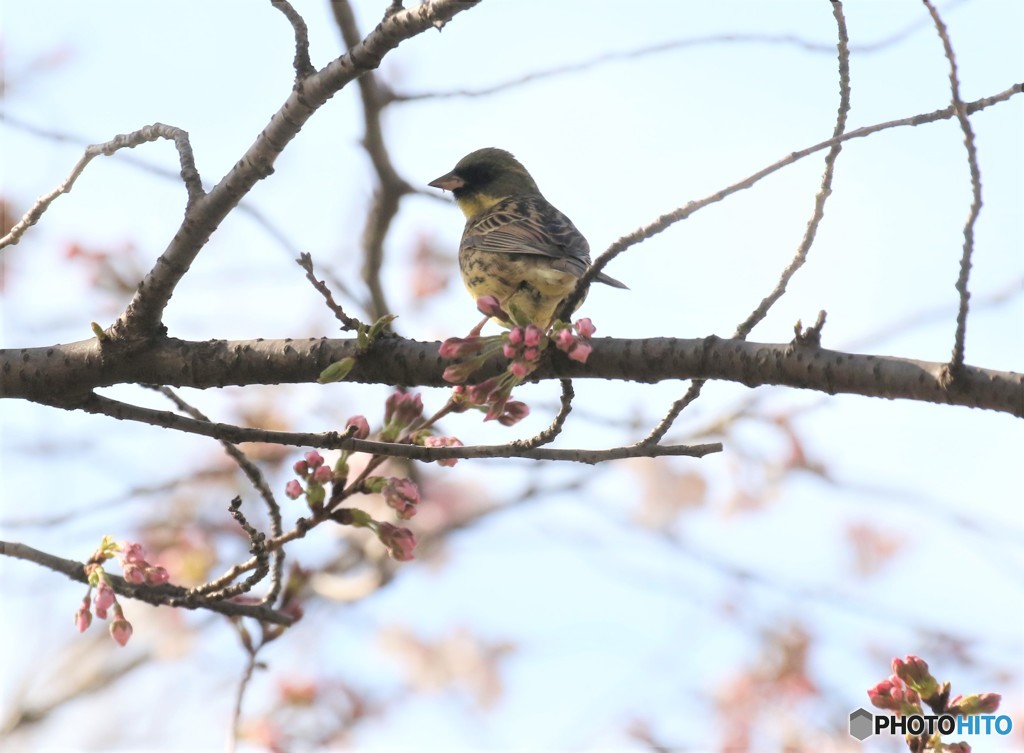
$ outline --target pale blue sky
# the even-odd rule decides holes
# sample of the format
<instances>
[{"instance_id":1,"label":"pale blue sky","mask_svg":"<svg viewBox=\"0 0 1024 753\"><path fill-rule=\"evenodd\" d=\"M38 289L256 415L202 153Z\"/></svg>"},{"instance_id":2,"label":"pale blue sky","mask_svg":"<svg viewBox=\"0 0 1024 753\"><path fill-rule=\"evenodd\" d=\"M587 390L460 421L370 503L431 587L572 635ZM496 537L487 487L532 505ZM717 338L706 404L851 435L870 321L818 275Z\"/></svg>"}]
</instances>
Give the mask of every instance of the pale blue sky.
<instances>
[{"instance_id":1,"label":"pale blue sky","mask_svg":"<svg viewBox=\"0 0 1024 753\"><path fill-rule=\"evenodd\" d=\"M907 622L980 639L982 661L1020 669L1024 659L1019 586L1022 565L1020 420L979 411L839 396L797 420L808 447L850 491L796 476L762 512L729 517L723 498L746 461L733 450L699 462L713 484L712 505L684 516L677 531L696 548L794 588L741 588L695 557L625 527L637 500L636 465L600 469L584 492L509 511L454 539L448 568L438 571L414 564L372 602L310 617L267 661L302 674L333 666L386 693L401 674L376 648L374 627L397 621L430 636L460 624L520 647L506 663L506 697L488 717L450 694L405 703L390 723L368 727L357 740L365 748L429 744L440 749L629 747L622 729L643 709L671 743L710 739L716 720L706 707L685 706L726 668L750 658L749 625L797 614L819 632L813 666L851 709L887 667L865 658L867 644L884 654L914 651ZM499 95L407 103L389 108L385 123L393 160L408 182L422 187L473 148L495 144L517 153L547 195L586 234L596 255L621 234L831 135L838 99L835 55L785 43L717 41L535 82ZM291 29L269 3L53 2L5 4L3 42L11 90L3 107L11 118L100 141L158 120L188 129L204 180L217 181L252 141L291 89ZM873 352L938 361L951 349L963 224L970 197L961 132L947 121L850 142L838 159L834 191L808 263L752 340L789 341L794 322L828 309L824 345ZM836 28L827 2L688 2L649 0L624 5L578 0L487 0L443 29L405 43L381 68L386 81L402 93L480 87L607 53L724 35L791 35L815 44L832 45ZM632 290L594 289L584 309L605 337L728 335L769 290L799 243L820 178L823 156L816 154L622 255L607 270ZM95 290L60 255L70 239L97 246L135 242L147 264L162 251L185 206L182 186L113 159L99 159L17 247L3 251L14 272L4 293L2 338L5 347L84 339L91 321L110 322L127 301ZM144 478L174 478L176 459L194 463L211 450L205 442L21 404L3 404L4 520L101 501ZM334 332L289 254L247 217L236 213L222 225L175 295L165 318L171 333L184 338L303 337ZM298 246L343 275L357 273L362 215L374 178L358 145L361 124L355 87L342 92L316 115L248 199ZM949 99L947 69L937 37L918 1L848 2L853 88L849 129L944 107ZM976 303L1024 277L1024 111L1019 97L973 117L984 189L971 284ZM454 206L425 197L406 198L388 245L384 276L400 333L432 340L465 331L477 316L460 285L419 309L408 297L410 248L424 234L454 253L463 221ZM944 5L966 100L998 93L1022 79L1024 6L1011 1L975 0ZM34 634L4 641L3 665L18 668L65 639L80 589L23 565L0 564ZM3 192L25 203L60 182L81 153L2 124ZM1014 300L972 312L967 340L968 363L1024 372L1024 301ZM219 748L234 669L218 675L197 662L179 670L199 690L178 712L191 723L165 742L203 750ZM853 580L838 543L849 521L885 521L893 532L912 530L905 552L877 579ZM686 386L580 383L578 404L590 413L635 414L650 426ZM330 428L316 412L326 401L374 416L383 391L334 386L282 389L310 429ZM81 557L122 518L97 514L73 529L12 531L38 547ZM451 470L489 494L522 488L526 473L557 479L563 470L531 464L478 462ZM300 1L317 67L339 54L339 40L324 2ZM701 425L748 394L739 385L713 384L677 430ZM638 438L581 418L566 427L564 446L601 446ZM61 475L76 479L74 495L40 480L52 472L44 447L66 441L78 454L61 458ZM546 424L557 389L547 385L522 390L535 409L521 435ZM241 664L226 630L200 652L201 662ZM764 429L750 424L730 439L764 454L780 452ZM818 403L818 395L782 390L762 397L769 411ZM964 513L1000 535L978 536L944 524L935 509ZM466 442L507 440L509 436L466 419L451 428ZM176 170L174 149L161 143L134 149L131 157ZM53 50L67 51L67 65L20 79L30 59ZM1020 719L1022 688L970 686L985 679L956 668L969 690L1001 690ZM741 596L748 621L724 622L714 605ZM48 745L102 747L102 734L61 738L55 729ZM919 22L900 44L875 52L856 51ZM223 404L215 392L188 392L187 397L215 415ZM902 328L907 317L937 308L945 312L924 326ZM366 29L386 3L357 2ZM313 559L332 543L326 535L296 551ZM158 689L169 680L150 671L137 687ZM146 745L143 725L128 732L129 744ZM1012 750L1006 741L984 740L986 750ZM117 458L125 478L111 478L109 458ZM91 709L68 715L88 727ZM49 606L28 598L45 588ZM891 496L856 489L895 488ZM255 685L253 709L267 690Z\"/></svg>"}]
</instances>

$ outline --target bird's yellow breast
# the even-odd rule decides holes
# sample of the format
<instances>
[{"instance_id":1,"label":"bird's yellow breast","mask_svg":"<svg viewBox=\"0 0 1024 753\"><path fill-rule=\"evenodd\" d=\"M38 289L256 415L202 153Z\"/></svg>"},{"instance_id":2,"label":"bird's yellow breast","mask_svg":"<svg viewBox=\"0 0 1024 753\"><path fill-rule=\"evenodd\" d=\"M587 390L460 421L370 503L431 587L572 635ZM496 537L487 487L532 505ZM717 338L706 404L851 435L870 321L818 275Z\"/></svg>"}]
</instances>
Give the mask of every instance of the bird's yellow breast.
<instances>
[{"instance_id":1,"label":"bird's yellow breast","mask_svg":"<svg viewBox=\"0 0 1024 753\"><path fill-rule=\"evenodd\" d=\"M477 192L467 196L456 199L458 206L468 220L474 219L504 200L504 198Z\"/></svg>"}]
</instances>

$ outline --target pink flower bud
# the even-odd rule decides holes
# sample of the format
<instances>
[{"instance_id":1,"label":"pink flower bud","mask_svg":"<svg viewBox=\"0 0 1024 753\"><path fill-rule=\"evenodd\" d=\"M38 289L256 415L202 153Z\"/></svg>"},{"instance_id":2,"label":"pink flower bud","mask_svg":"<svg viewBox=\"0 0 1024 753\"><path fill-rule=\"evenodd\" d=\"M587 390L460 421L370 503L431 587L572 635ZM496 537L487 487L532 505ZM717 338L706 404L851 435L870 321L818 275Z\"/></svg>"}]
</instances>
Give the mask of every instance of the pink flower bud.
<instances>
[{"instance_id":1,"label":"pink flower bud","mask_svg":"<svg viewBox=\"0 0 1024 753\"><path fill-rule=\"evenodd\" d=\"M575 328L578 334L582 337L588 339L597 331L591 319L586 317L579 320L575 323Z\"/></svg>"},{"instance_id":2,"label":"pink flower bud","mask_svg":"<svg viewBox=\"0 0 1024 753\"><path fill-rule=\"evenodd\" d=\"M528 406L524 402L513 400L509 400L504 407L504 412L498 418L499 423L505 426L511 426L528 416L530 411Z\"/></svg>"},{"instance_id":3,"label":"pink flower bud","mask_svg":"<svg viewBox=\"0 0 1024 753\"><path fill-rule=\"evenodd\" d=\"M517 380L522 381L532 370L526 362L518 360L512 362L509 367L508 370Z\"/></svg>"},{"instance_id":4,"label":"pink flower bud","mask_svg":"<svg viewBox=\"0 0 1024 753\"><path fill-rule=\"evenodd\" d=\"M413 559L413 552L416 542L414 535L409 529L382 522L377 525L377 534L379 539L389 550L389 554L398 561L408 561Z\"/></svg>"},{"instance_id":5,"label":"pink flower bud","mask_svg":"<svg viewBox=\"0 0 1024 753\"><path fill-rule=\"evenodd\" d=\"M310 471L308 463L304 460L300 460L295 463L293 467L293 471L298 475L302 477L306 477Z\"/></svg>"},{"instance_id":6,"label":"pink flower bud","mask_svg":"<svg viewBox=\"0 0 1024 753\"><path fill-rule=\"evenodd\" d=\"M164 567L160 566L149 567L145 572L146 582L150 585L158 585L168 582L169 578L169 573Z\"/></svg>"},{"instance_id":7,"label":"pink flower bud","mask_svg":"<svg viewBox=\"0 0 1024 753\"><path fill-rule=\"evenodd\" d=\"M315 469L323 465L325 459L315 450L311 450L304 455L305 459L311 469Z\"/></svg>"},{"instance_id":8,"label":"pink flower bud","mask_svg":"<svg viewBox=\"0 0 1024 753\"><path fill-rule=\"evenodd\" d=\"M116 596L112 588L105 580L101 580L97 587L93 600L93 604L98 616L103 617L99 612L104 612L116 603Z\"/></svg>"},{"instance_id":9,"label":"pink flower bud","mask_svg":"<svg viewBox=\"0 0 1024 753\"><path fill-rule=\"evenodd\" d=\"M576 343L577 339L567 327L558 331L555 340L557 348L567 353L569 353L572 348Z\"/></svg>"},{"instance_id":10,"label":"pink flower bud","mask_svg":"<svg viewBox=\"0 0 1024 753\"><path fill-rule=\"evenodd\" d=\"M121 646L125 646L133 633L133 629L130 623L121 616L118 616L109 626L110 633L113 639Z\"/></svg>"},{"instance_id":11,"label":"pink flower bud","mask_svg":"<svg viewBox=\"0 0 1024 753\"><path fill-rule=\"evenodd\" d=\"M969 695L950 704L950 706L957 710L951 712L959 715L992 714L998 709L1001 701L1001 695L997 693L982 693Z\"/></svg>"},{"instance_id":12,"label":"pink flower bud","mask_svg":"<svg viewBox=\"0 0 1024 753\"><path fill-rule=\"evenodd\" d=\"M518 352L518 348L509 343L505 343L503 346L503 354L506 358L510 359L514 359Z\"/></svg>"},{"instance_id":13,"label":"pink flower bud","mask_svg":"<svg viewBox=\"0 0 1024 753\"><path fill-rule=\"evenodd\" d=\"M85 597L75 614L74 623L76 628L80 633L85 631L90 626L92 619L89 603L89 598Z\"/></svg>"},{"instance_id":14,"label":"pink flower bud","mask_svg":"<svg viewBox=\"0 0 1024 753\"><path fill-rule=\"evenodd\" d=\"M431 447L459 447L464 446L460 440L454 437L442 436L429 436L424 439L424 446ZM444 467L453 467L458 463L458 458L446 458L437 460L438 465Z\"/></svg>"},{"instance_id":15,"label":"pink flower bud","mask_svg":"<svg viewBox=\"0 0 1024 753\"><path fill-rule=\"evenodd\" d=\"M521 344L524 339L524 329L518 326L513 328L508 332L507 337L508 343L515 346Z\"/></svg>"},{"instance_id":16,"label":"pink flower bud","mask_svg":"<svg viewBox=\"0 0 1024 753\"><path fill-rule=\"evenodd\" d=\"M578 341L575 347L570 351L568 355L570 359L582 363L586 363L592 351L592 347L589 343L582 341Z\"/></svg>"},{"instance_id":17,"label":"pink flower bud","mask_svg":"<svg viewBox=\"0 0 1024 753\"><path fill-rule=\"evenodd\" d=\"M293 479L286 484L285 491L286 496L291 499L297 499L303 495L303 488L298 480Z\"/></svg>"},{"instance_id":18,"label":"pink flower bud","mask_svg":"<svg viewBox=\"0 0 1024 753\"><path fill-rule=\"evenodd\" d=\"M145 562L145 554L143 546L139 543L129 543L127 542L122 545L122 558L124 562L137 564Z\"/></svg>"},{"instance_id":19,"label":"pink flower bud","mask_svg":"<svg viewBox=\"0 0 1024 753\"><path fill-rule=\"evenodd\" d=\"M468 398L473 404L480 405L485 405L491 403L497 390L499 382L498 377L493 377L475 385L469 386L467 393Z\"/></svg>"},{"instance_id":20,"label":"pink flower bud","mask_svg":"<svg viewBox=\"0 0 1024 753\"><path fill-rule=\"evenodd\" d=\"M534 347L526 347L523 352L523 360L532 362L539 360L540 353L539 349Z\"/></svg>"},{"instance_id":21,"label":"pink flower bud","mask_svg":"<svg viewBox=\"0 0 1024 753\"><path fill-rule=\"evenodd\" d=\"M132 584L137 585L144 584L146 580L144 568L135 564L126 564L124 568L124 577L126 581Z\"/></svg>"},{"instance_id":22,"label":"pink flower bud","mask_svg":"<svg viewBox=\"0 0 1024 753\"><path fill-rule=\"evenodd\" d=\"M541 329L535 325L530 324L526 329L524 336L524 344L529 347L535 347L539 345L543 337L543 333Z\"/></svg>"},{"instance_id":23,"label":"pink flower bud","mask_svg":"<svg viewBox=\"0 0 1024 753\"><path fill-rule=\"evenodd\" d=\"M416 506L420 501L419 489L415 483L406 478L392 478L387 479L381 491L387 505L395 510L399 518L404 520L413 517L416 512Z\"/></svg>"},{"instance_id":24,"label":"pink flower bud","mask_svg":"<svg viewBox=\"0 0 1024 753\"><path fill-rule=\"evenodd\" d=\"M346 423L346 428L351 429L354 425L355 429L352 436L358 439L365 439L369 436L370 430L367 419L361 415L356 415L348 419Z\"/></svg>"},{"instance_id":25,"label":"pink flower bud","mask_svg":"<svg viewBox=\"0 0 1024 753\"><path fill-rule=\"evenodd\" d=\"M476 299L476 304L479 311L489 317L495 317L501 319L507 319L507 315L503 310L497 298L492 295L486 295Z\"/></svg>"},{"instance_id":26,"label":"pink flower bud","mask_svg":"<svg viewBox=\"0 0 1024 753\"><path fill-rule=\"evenodd\" d=\"M460 338L454 337L445 340L440 347L439 352L440 357L447 359L473 356L481 352L487 343L486 339L479 337Z\"/></svg>"},{"instance_id":27,"label":"pink flower bud","mask_svg":"<svg viewBox=\"0 0 1024 753\"><path fill-rule=\"evenodd\" d=\"M328 466L324 465L317 468L314 472L312 477L315 482L321 484L321 485L326 484L332 480L333 476L333 470Z\"/></svg>"}]
</instances>

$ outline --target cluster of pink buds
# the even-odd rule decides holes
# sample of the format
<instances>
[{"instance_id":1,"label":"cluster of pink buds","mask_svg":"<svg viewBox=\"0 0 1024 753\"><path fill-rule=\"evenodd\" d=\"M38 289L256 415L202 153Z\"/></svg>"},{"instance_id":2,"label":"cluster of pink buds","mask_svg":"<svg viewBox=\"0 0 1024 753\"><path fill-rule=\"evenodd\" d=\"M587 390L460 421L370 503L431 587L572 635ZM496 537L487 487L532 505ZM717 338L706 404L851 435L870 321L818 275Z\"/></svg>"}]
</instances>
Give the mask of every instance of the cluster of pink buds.
<instances>
[{"instance_id":1,"label":"cluster of pink buds","mask_svg":"<svg viewBox=\"0 0 1024 753\"><path fill-rule=\"evenodd\" d=\"M424 436L416 442L427 447L461 447L465 445L458 438L451 436ZM457 464L458 458L443 458L436 461L439 466L446 467L452 467Z\"/></svg>"},{"instance_id":2,"label":"cluster of pink buds","mask_svg":"<svg viewBox=\"0 0 1024 753\"><path fill-rule=\"evenodd\" d=\"M294 472L301 478L291 480L286 484L285 491L286 496L291 499L298 499L304 496L311 510L316 511L322 509L326 493L326 485L334 483L336 479L335 470L328 466L321 454L314 449L304 454L304 459L296 462L293 467Z\"/></svg>"},{"instance_id":3,"label":"cluster of pink buds","mask_svg":"<svg viewBox=\"0 0 1024 753\"><path fill-rule=\"evenodd\" d=\"M939 683L930 672L927 663L917 656L909 655L904 658L894 658L892 662L892 675L867 691L872 704L879 708L890 710L903 715L922 714L922 703L927 704L934 713L958 716L967 716L977 714L991 714L997 710L1001 701L1000 693L983 693L964 696L958 695L950 699L950 682ZM970 751L970 746L965 743L945 744L944 750Z\"/></svg>"},{"instance_id":4,"label":"cluster of pink buds","mask_svg":"<svg viewBox=\"0 0 1024 753\"><path fill-rule=\"evenodd\" d=\"M596 330L590 318L582 318L572 325L556 323L553 333L553 337L557 348L567 354L570 359L583 363L587 361L592 351L592 347L589 341Z\"/></svg>"},{"instance_id":5,"label":"cluster of pink buds","mask_svg":"<svg viewBox=\"0 0 1024 753\"><path fill-rule=\"evenodd\" d=\"M146 560L142 544L125 542L120 545L106 535L86 566L89 588L74 616L74 623L77 630L83 633L91 624L93 615L100 619L107 619L111 612L113 616L109 628L112 638L121 646L126 645L133 632L132 625L126 620L121 606L118 602L116 594L104 569L103 563L117 556L123 568L125 581L134 585L159 585L167 582L169 578L167 570L161 566L152 564Z\"/></svg>"}]
</instances>

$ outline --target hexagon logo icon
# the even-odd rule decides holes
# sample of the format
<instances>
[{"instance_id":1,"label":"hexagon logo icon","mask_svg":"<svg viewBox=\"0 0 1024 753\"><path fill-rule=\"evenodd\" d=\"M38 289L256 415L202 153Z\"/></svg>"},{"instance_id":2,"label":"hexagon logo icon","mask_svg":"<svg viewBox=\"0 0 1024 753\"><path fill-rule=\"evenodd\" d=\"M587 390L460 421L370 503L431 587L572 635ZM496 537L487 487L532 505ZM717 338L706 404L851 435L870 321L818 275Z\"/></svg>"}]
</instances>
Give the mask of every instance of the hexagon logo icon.
<instances>
[{"instance_id":1,"label":"hexagon logo icon","mask_svg":"<svg viewBox=\"0 0 1024 753\"><path fill-rule=\"evenodd\" d=\"M873 734L873 715L863 708L859 708L849 714L849 734L859 741L863 741Z\"/></svg>"}]
</instances>

